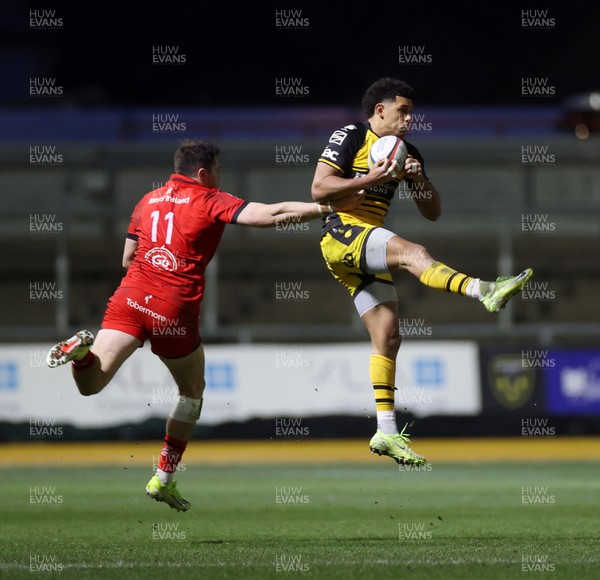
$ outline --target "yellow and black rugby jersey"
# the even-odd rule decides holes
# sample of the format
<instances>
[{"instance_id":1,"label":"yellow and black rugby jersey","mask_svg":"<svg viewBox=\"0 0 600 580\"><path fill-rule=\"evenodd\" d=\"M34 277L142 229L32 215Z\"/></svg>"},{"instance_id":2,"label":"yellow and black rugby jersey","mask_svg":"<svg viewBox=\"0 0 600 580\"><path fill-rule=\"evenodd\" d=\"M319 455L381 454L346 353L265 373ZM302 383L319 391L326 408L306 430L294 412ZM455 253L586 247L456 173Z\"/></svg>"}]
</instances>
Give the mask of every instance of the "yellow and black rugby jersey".
<instances>
[{"instance_id":1,"label":"yellow and black rugby jersey","mask_svg":"<svg viewBox=\"0 0 600 580\"><path fill-rule=\"evenodd\" d=\"M333 132L323 152L318 160L335 168L346 178L359 177L369 172L368 155L371 146L379 137L371 128L369 122L360 122L355 124L347 125ZM365 223L379 226L383 225L396 189L399 182L394 179L381 185L375 186L365 192L365 201L358 207L347 212L337 212L345 223ZM424 159L416 147L405 140L407 152L421 163L425 174L425 168ZM412 179L405 180L412 185Z\"/></svg>"}]
</instances>

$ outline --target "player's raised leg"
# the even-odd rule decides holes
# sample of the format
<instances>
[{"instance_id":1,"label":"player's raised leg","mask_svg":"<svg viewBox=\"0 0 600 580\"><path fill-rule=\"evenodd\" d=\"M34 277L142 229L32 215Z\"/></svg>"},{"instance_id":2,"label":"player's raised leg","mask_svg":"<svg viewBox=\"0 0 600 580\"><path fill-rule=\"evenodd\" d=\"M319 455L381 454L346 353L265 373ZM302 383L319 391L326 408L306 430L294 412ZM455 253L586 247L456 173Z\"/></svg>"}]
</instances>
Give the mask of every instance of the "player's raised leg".
<instances>
[{"instance_id":1,"label":"player's raised leg","mask_svg":"<svg viewBox=\"0 0 600 580\"><path fill-rule=\"evenodd\" d=\"M69 339L59 342L51 348L47 356L47 365L53 368L72 361L72 371L75 382L81 394L87 396L99 393L107 385L124 362L141 345L141 341L135 337L121 331L110 329L101 329L95 339L92 333L86 330L79 331Z\"/></svg>"},{"instance_id":2,"label":"player's raised leg","mask_svg":"<svg viewBox=\"0 0 600 580\"><path fill-rule=\"evenodd\" d=\"M165 438L157 470L146 486L146 493L155 500L164 502L178 511L187 511L190 507L190 503L181 496L176 486L176 482L173 478L179 464L199 418L202 405L202 397L205 385L204 376L204 354L202 344L194 352L184 357L171 359L160 357L171 373L178 387L180 397L171 412L167 421Z\"/></svg>"},{"instance_id":3,"label":"player's raised leg","mask_svg":"<svg viewBox=\"0 0 600 580\"><path fill-rule=\"evenodd\" d=\"M434 260L423 246L414 243L394 235L389 241L387 247L387 256L388 264L391 270L406 270L418 278L424 284L432 288L464 295L478 299L489 312L499 312L513 296L520 292L534 272L529 268L515 276L498 277L495 281L484 281L459 272L438 261Z\"/></svg>"},{"instance_id":4,"label":"player's raised leg","mask_svg":"<svg viewBox=\"0 0 600 580\"><path fill-rule=\"evenodd\" d=\"M377 305L362 314L362 319L370 334L372 346L372 353L370 359L370 376L374 391L377 415L377 431L370 441L370 450L379 455L386 455L394 459L397 463L417 465L426 463L425 458L412 451L408 444L409 438L404 428L400 434L396 425L395 410L395 385L396 359L401 342L399 330L397 301L389 301ZM378 286L378 282L370 286Z\"/></svg>"}]
</instances>

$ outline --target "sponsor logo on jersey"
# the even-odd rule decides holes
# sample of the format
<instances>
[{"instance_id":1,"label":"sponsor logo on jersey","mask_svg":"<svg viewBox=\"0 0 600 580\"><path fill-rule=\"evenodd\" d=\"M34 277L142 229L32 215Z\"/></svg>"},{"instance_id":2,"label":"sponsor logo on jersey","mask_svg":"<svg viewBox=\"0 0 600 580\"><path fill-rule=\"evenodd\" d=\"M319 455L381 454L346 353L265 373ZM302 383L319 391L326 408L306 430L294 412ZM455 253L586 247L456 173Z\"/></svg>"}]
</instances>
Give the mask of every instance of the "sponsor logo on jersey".
<instances>
[{"instance_id":1,"label":"sponsor logo on jersey","mask_svg":"<svg viewBox=\"0 0 600 580\"><path fill-rule=\"evenodd\" d=\"M345 131L341 130L336 130L331 136L329 140L330 143L341 145L348 135Z\"/></svg>"},{"instance_id":2,"label":"sponsor logo on jersey","mask_svg":"<svg viewBox=\"0 0 600 580\"><path fill-rule=\"evenodd\" d=\"M140 304L135 300L131 298L127 297L126 301L128 306L137 310L145 314L163 322L166 323L168 322L168 318Z\"/></svg>"},{"instance_id":3,"label":"sponsor logo on jersey","mask_svg":"<svg viewBox=\"0 0 600 580\"><path fill-rule=\"evenodd\" d=\"M190 202L190 197L182 198L172 197L168 194L162 195L164 196L150 198L148 202L149 204L153 204L163 202L168 202L178 204L186 204Z\"/></svg>"},{"instance_id":4,"label":"sponsor logo on jersey","mask_svg":"<svg viewBox=\"0 0 600 580\"><path fill-rule=\"evenodd\" d=\"M384 198L390 201L394 196L394 192L398 186L398 182L391 181L380 185L376 185L369 188L368 192Z\"/></svg>"},{"instance_id":5,"label":"sponsor logo on jersey","mask_svg":"<svg viewBox=\"0 0 600 580\"><path fill-rule=\"evenodd\" d=\"M328 147L326 147L321 156L321 157L325 158L330 159L333 161L337 161L338 152L333 150Z\"/></svg>"},{"instance_id":6,"label":"sponsor logo on jersey","mask_svg":"<svg viewBox=\"0 0 600 580\"><path fill-rule=\"evenodd\" d=\"M178 269L178 262L174 254L164 246L156 248L153 248L146 253L144 257L145 260L158 269L170 272Z\"/></svg>"},{"instance_id":7,"label":"sponsor logo on jersey","mask_svg":"<svg viewBox=\"0 0 600 580\"><path fill-rule=\"evenodd\" d=\"M343 258L342 261L343 264L351 268L354 268L355 264L354 263L354 257L351 253L347 253Z\"/></svg>"}]
</instances>

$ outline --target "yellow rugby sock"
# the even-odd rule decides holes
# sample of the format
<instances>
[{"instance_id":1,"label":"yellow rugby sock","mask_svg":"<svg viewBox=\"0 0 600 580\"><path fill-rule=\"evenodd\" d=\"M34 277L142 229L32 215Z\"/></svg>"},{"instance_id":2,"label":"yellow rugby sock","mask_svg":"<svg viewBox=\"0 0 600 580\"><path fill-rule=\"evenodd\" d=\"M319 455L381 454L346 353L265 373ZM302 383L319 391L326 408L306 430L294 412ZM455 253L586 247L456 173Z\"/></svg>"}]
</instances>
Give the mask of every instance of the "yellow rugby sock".
<instances>
[{"instance_id":1,"label":"yellow rugby sock","mask_svg":"<svg viewBox=\"0 0 600 580\"><path fill-rule=\"evenodd\" d=\"M434 262L421 274L420 281L427 286L437 289L465 295L467 290L468 284L476 279L459 272L451 268L440 262Z\"/></svg>"},{"instance_id":2,"label":"yellow rugby sock","mask_svg":"<svg viewBox=\"0 0 600 580\"><path fill-rule=\"evenodd\" d=\"M398 433L395 417L394 392L396 362L390 358L380 355L371 355L370 362L370 376L374 391L377 415L377 423L378 429L388 434L393 434Z\"/></svg>"}]
</instances>

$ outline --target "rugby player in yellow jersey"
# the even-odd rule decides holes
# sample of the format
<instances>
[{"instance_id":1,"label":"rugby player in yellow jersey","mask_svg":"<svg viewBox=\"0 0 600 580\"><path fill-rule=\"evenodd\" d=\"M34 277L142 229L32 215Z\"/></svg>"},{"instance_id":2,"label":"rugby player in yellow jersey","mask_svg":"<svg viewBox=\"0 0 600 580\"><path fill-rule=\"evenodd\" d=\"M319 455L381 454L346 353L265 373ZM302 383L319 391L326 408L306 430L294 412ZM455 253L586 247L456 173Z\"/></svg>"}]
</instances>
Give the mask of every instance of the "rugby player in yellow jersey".
<instances>
[{"instance_id":1,"label":"rugby player in yellow jersey","mask_svg":"<svg viewBox=\"0 0 600 580\"><path fill-rule=\"evenodd\" d=\"M498 312L523 286L534 273L529 268L517 276L501 277L493 281L485 281L460 273L431 257L425 247L402 238L382 226L400 180L405 179L408 188L420 193L413 197L420 212L427 220L436 221L441 215L440 195L427 176L422 155L415 146L405 141L408 154L404 167L396 167L386 158L369 170L368 155L370 147L378 138L388 135L403 137L408 131L413 111L413 89L403 81L386 77L376 81L366 90L362 103L367 120L334 131L318 161L312 185L312 197L315 202L333 202L340 197L365 189L365 199L361 205L350 211L332 212L323 219L321 250L327 266L335 279L345 286L351 296L371 338L370 377L373 386L377 413L377 431L369 443L372 453L390 456L400 464L423 464L427 460L410 449L406 427L399 433L396 425L394 392L396 359L401 341L399 326L397 296L391 273L405 269L429 287L461 294L478 299L489 312Z\"/></svg>"}]
</instances>

